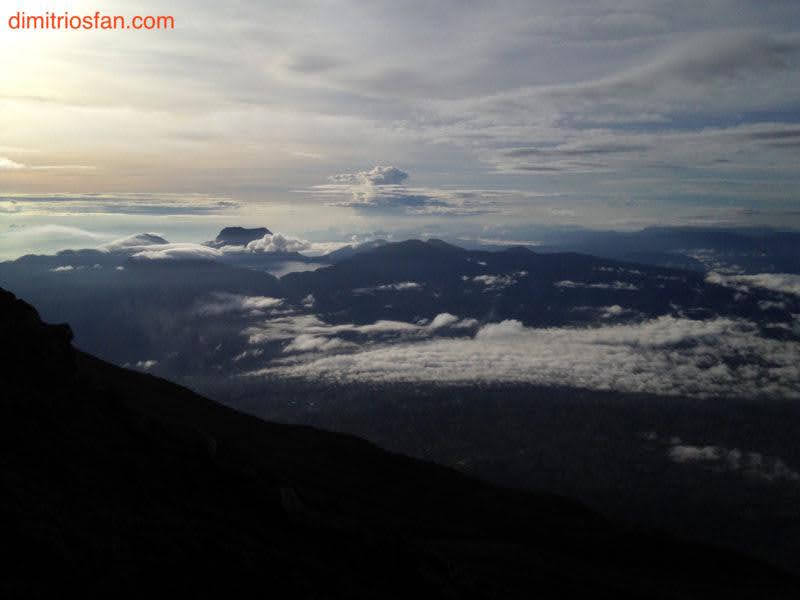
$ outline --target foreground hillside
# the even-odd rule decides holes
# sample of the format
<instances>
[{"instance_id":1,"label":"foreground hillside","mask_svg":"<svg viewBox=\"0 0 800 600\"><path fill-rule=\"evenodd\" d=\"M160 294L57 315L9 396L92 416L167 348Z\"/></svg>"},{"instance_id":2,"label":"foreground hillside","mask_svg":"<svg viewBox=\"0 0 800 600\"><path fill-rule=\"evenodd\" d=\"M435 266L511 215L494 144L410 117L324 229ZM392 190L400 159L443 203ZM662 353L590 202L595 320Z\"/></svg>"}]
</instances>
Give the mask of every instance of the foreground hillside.
<instances>
[{"instance_id":1,"label":"foreground hillside","mask_svg":"<svg viewBox=\"0 0 800 600\"><path fill-rule=\"evenodd\" d=\"M289 593L296 597L477 597L710 598L791 598L800 590L792 579L746 558L707 548L630 532L558 497L503 490L430 464L390 454L355 438L306 428L271 424L239 414L162 380L120 369L71 349L69 328L42 324L33 308L0 290L1 361L4 392L0 406L0 515L3 529L1 595L7 597L62 594L66 589L79 589L91 595L135 596L154 591L201 596L242 594L246 591Z\"/></svg>"}]
</instances>

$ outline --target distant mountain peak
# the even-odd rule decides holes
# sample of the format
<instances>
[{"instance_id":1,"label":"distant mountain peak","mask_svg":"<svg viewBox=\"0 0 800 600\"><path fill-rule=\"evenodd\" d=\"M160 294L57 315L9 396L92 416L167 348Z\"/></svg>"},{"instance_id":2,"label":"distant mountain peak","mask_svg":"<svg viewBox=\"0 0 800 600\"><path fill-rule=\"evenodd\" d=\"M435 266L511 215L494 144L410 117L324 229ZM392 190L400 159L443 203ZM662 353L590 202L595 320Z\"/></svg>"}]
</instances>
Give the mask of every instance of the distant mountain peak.
<instances>
[{"instance_id":1,"label":"distant mountain peak","mask_svg":"<svg viewBox=\"0 0 800 600\"><path fill-rule=\"evenodd\" d=\"M263 238L265 236L273 233L265 227L252 228L248 228L237 226L223 228L212 242L207 242L207 245L214 247L220 247L228 245L235 246L244 246L253 241Z\"/></svg>"},{"instance_id":2,"label":"distant mountain peak","mask_svg":"<svg viewBox=\"0 0 800 600\"><path fill-rule=\"evenodd\" d=\"M504 250L506 253L527 254L535 254L529 247L522 245L514 245L510 246Z\"/></svg>"},{"instance_id":3,"label":"distant mountain peak","mask_svg":"<svg viewBox=\"0 0 800 600\"><path fill-rule=\"evenodd\" d=\"M440 239L436 238L431 238L426 241L427 245L433 246L439 248L444 248L446 249L460 251L464 249Z\"/></svg>"}]
</instances>

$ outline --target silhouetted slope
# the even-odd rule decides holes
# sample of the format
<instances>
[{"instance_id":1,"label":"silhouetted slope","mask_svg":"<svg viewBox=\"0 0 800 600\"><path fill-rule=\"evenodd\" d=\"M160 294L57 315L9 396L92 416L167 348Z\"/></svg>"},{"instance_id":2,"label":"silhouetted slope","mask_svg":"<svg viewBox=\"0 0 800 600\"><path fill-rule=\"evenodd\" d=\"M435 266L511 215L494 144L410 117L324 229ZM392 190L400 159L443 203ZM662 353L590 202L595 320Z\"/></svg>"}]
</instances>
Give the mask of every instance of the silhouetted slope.
<instances>
[{"instance_id":1,"label":"silhouetted slope","mask_svg":"<svg viewBox=\"0 0 800 600\"><path fill-rule=\"evenodd\" d=\"M168 382L115 367L71 349L69 327L43 325L31 307L0 290L0 361L4 391L0 408L0 516L3 533L0 596L59 596L78 591L87 596L140 597L148 594L210 597L277 594L305 598L441 597L744 598L791 598L800 590L792 579L750 560L712 549L632 533L558 497L499 489L434 465L388 453L356 438L306 428L271 424L234 412Z\"/></svg>"}]
</instances>

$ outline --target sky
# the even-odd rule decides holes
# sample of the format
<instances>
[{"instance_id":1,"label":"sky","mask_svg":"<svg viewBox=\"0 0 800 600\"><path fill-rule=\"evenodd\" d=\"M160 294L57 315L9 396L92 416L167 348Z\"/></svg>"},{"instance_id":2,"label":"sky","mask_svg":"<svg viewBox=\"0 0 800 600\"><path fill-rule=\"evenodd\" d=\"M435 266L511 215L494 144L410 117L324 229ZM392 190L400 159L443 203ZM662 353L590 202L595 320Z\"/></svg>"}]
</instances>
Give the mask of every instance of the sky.
<instances>
[{"instance_id":1,"label":"sky","mask_svg":"<svg viewBox=\"0 0 800 600\"><path fill-rule=\"evenodd\" d=\"M4 1L0 29L0 256L47 244L101 243L120 235L154 229L176 239L204 239L225 224L261 225L294 234L472 226L500 227L508 223L634 229L656 224L800 227L800 2L788 1L683 0L501 1L317 1L105 0ZM11 31L6 20L16 12L174 16L176 27L168 31Z\"/></svg>"}]
</instances>

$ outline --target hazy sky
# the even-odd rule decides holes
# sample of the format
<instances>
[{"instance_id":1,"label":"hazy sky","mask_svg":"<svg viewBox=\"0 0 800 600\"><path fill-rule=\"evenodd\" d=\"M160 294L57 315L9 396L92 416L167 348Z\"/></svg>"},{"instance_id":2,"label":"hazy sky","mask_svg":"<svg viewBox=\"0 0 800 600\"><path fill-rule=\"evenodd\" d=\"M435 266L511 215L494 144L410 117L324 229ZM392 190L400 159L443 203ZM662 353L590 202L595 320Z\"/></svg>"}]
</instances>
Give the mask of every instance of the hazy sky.
<instances>
[{"instance_id":1,"label":"hazy sky","mask_svg":"<svg viewBox=\"0 0 800 600\"><path fill-rule=\"evenodd\" d=\"M81 228L102 235L168 221L172 229L213 230L221 223L260 223L297 233L330 226L353 229L425 226L430 223L558 223L622 229L660 223L800 226L800 4L795 0L762 2L729 0L458 1L348 1L180 0L8 1L0 25L0 231L46 224ZM158 32L10 31L5 22L17 10L131 15L173 14L177 29Z\"/></svg>"}]
</instances>

